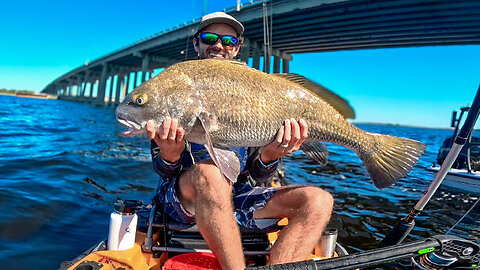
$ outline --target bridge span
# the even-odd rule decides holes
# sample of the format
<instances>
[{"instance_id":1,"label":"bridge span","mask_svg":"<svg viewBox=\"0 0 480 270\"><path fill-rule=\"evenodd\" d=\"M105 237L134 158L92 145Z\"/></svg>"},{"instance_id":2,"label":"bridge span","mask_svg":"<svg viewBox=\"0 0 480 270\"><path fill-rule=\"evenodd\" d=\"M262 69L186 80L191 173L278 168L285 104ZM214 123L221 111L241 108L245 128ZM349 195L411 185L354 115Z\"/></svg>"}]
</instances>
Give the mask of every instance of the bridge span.
<instances>
[{"instance_id":1,"label":"bridge span","mask_svg":"<svg viewBox=\"0 0 480 270\"><path fill-rule=\"evenodd\" d=\"M289 63L292 59L292 54L301 53L400 47L480 44L480 1L475 0L279 0L257 0L224 11L235 17L244 24L246 38L240 53L240 59L253 67L268 73L289 72ZM61 99L65 99L96 104L117 104L134 88L151 77L154 70L163 68L180 61L195 59L197 56L191 41L201 19L198 18L136 42L68 72L53 81L41 92L56 95Z\"/></svg>"}]
</instances>

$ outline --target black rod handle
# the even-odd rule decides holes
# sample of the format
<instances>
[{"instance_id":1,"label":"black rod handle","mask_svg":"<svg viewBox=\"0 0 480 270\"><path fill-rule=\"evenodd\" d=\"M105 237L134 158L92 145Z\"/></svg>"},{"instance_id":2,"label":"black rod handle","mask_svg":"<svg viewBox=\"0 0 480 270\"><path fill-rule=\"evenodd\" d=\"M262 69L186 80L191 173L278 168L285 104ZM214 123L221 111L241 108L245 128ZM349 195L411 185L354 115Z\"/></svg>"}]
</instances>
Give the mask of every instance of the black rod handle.
<instances>
[{"instance_id":1,"label":"black rod handle","mask_svg":"<svg viewBox=\"0 0 480 270\"><path fill-rule=\"evenodd\" d=\"M318 269L314 260L308 260L310 261L305 261L290 263L278 265L261 266L253 267L248 267L244 270L314 270Z\"/></svg>"}]
</instances>

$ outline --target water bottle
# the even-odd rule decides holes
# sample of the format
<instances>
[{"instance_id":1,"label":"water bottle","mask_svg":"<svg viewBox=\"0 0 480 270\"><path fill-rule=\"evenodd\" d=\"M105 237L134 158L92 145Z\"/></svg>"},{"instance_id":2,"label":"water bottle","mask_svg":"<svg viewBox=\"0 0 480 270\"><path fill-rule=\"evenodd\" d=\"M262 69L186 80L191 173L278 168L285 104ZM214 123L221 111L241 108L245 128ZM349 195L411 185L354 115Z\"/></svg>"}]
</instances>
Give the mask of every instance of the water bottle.
<instances>
[{"instance_id":1,"label":"water bottle","mask_svg":"<svg viewBox=\"0 0 480 270\"><path fill-rule=\"evenodd\" d=\"M109 234L108 239L107 246L109 250L124 250L132 248L134 245L138 218L134 211L141 205L141 202L136 201L122 200L118 200L114 205L114 211L111 213L110 218Z\"/></svg>"},{"instance_id":2,"label":"water bottle","mask_svg":"<svg viewBox=\"0 0 480 270\"><path fill-rule=\"evenodd\" d=\"M327 258L331 258L334 254L335 250L338 231L336 228L326 228L322 235L321 240L321 256Z\"/></svg>"}]
</instances>

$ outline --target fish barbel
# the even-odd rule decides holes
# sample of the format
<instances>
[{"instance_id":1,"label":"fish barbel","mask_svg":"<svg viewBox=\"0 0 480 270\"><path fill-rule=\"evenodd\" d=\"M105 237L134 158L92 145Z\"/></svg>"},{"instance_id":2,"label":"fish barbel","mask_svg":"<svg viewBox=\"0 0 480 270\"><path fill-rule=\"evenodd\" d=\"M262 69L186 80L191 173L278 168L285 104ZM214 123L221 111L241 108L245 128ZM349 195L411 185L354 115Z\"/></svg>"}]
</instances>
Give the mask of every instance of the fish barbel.
<instances>
[{"instance_id":1,"label":"fish barbel","mask_svg":"<svg viewBox=\"0 0 480 270\"><path fill-rule=\"evenodd\" d=\"M235 182L239 172L238 158L228 147L256 147L263 146L273 141L278 130L286 119L304 119L308 125L309 135L300 149L320 163L324 163L326 159L326 148L319 142L330 142L344 146L355 151L365 166L376 187L383 188L390 186L408 173L425 150L425 145L413 140L363 131L349 123L345 118L326 101L300 85L280 76L263 73L238 62L208 59L182 62L172 65L153 78L139 86L117 106L116 113L118 121L134 130L136 134L145 133L146 122L152 118L159 129L166 115L178 119L179 125L185 127L185 140L204 145L221 171L227 178Z\"/></svg>"}]
</instances>

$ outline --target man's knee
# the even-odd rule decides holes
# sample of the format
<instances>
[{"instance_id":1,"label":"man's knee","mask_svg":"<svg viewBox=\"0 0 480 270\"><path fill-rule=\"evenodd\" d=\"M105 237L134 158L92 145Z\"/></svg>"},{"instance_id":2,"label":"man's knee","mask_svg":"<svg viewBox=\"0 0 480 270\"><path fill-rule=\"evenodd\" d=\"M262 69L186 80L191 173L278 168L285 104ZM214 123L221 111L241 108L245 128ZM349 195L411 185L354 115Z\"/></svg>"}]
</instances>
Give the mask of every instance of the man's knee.
<instances>
[{"instance_id":1,"label":"man's knee","mask_svg":"<svg viewBox=\"0 0 480 270\"><path fill-rule=\"evenodd\" d=\"M195 166L194 170L197 177L195 177L195 183L198 187L200 184L201 186L215 184L215 182L219 182L224 179L223 178L218 167L212 162L208 162L204 163L199 163L199 164Z\"/></svg>"},{"instance_id":2,"label":"man's knee","mask_svg":"<svg viewBox=\"0 0 480 270\"><path fill-rule=\"evenodd\" d=\"M304 210L313 215L316 214L320 214L322 215L326 213L330 214L333 209L333 202L334 204L333 196L328 192L324 190L317 187L304 187L302 190L303 206Z\"/></svg>"},{"instance_id":3,"label":"man's knee","mask_svg":"<svg viewBox=\"0 0 480 270\"><path fill-rule=\"evenodd\" d=\"M231 186L228 181L224 179L218 168L213 162L205 162L197 164L190 170L181 176L179 185L182 195L192 198L194 198L198 192L206 193L210 193L221 190L226 190L231 193Z\"/></svg>"}]
</instances>

